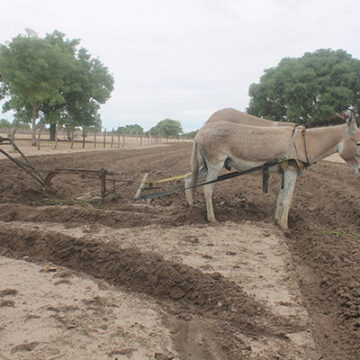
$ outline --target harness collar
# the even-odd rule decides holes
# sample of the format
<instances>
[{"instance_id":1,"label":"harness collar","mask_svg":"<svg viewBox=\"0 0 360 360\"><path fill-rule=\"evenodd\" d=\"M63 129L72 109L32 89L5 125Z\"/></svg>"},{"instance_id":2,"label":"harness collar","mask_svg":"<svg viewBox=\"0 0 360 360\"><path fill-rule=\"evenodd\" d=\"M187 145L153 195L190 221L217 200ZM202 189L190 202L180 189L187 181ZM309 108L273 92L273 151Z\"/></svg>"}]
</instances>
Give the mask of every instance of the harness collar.
<instances>
[{"instance_id":1,"label":"harness collar","mask_svg":"<svg viewBox=\"0 0 360 360\"><path fill-rule=\"evenodd\" d=\"M295 125L293 129L293 132L291 141L288 152L286 155L286 159L289 160L295 160L295 161L300 169L301 168L307 167L311 165L308 154L306 140L306 129L304 126L300 125ZM306 158L306 162L303 161L298 159L298 151L296 145L296 139L299 132L300 130L301 132L304 143L304 149ZM293 150L294 148L295 152L293 154Z\"/></svg>"}]
</instances>

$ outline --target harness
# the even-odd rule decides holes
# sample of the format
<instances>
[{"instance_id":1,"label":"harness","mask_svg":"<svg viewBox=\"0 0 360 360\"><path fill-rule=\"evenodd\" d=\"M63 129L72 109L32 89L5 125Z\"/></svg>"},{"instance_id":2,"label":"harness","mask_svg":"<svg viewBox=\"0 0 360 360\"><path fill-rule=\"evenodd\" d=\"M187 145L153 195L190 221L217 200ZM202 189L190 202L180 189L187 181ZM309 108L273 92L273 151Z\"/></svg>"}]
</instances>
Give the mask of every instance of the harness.
<instances>
[{"instance_id":1,"label":"harness","mask_svg":"<svg viewBox=\"0 0 360 360\"><path fill-rule=\"evenodd\" d=\"M284 173L289 166L293 166L300 171L302 171L310 166L310 162L307 149L306 138L306 131L305 127L300 125L296 125L293 130L293 133L291 142L288 153L285 161L281 162L280 167L282 174L282 179L281 188L284 189ZM298 159L298 151L296 145L296 138L299 132L300 130L303 137L305 154L306 158L306 162ZM295 150L295 154L293 154L293 149ZM267 192L264 187L264 192Z\"/></svg>"},{"instance_id":2,"label":"harness","mask_svg":"<svg viewBox=\"0 0 360 360\"><path fill-rule=\"evenodd\" d=\"M304 145L304 149L306 158L306 164L310 165L309 157L308 155L306 143L306 130L304 126L300 125L295 125L294 129L293 130L292 138L287 155L286 154L287 159L294 159L298 165L299 168L303 168L302 167L301 163L305 163L299 160L298 159L298 151L296 145L296 139L299 132L301 131L301 135L303 136ZM295 154L293 153L293 149L295 150Z\"/></svg>"}]
</instances>

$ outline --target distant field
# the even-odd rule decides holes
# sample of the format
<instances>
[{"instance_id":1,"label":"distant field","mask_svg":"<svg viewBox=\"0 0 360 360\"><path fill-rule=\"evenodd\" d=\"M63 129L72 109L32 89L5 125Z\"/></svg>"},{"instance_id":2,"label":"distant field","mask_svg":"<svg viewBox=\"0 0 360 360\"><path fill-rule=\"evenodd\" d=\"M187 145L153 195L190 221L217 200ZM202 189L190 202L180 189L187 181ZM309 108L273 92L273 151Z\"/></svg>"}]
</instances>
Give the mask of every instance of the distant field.
<instances>
[{"instance_id":1,"label":"distant field","mask_svg":"<svg viewBox=\"0 0 360 360\"><path fill-rule=\"evenodd\" d=\"M107 150L123 148L131 148L163 145L171 143L175 143L191 141L186 139L169 138L142 136L120 136L116 134L112 135L96 134L90 134L86 137L84 142L81 133L76 134L73 142L67 139L67 133L62 133L58 134L58 140L56 143L49 140L49 132L44 132L40 138L40 149L31 145L31 132L22 132L16 134L15 139L16 144L25 155L39 155L47 153L62 153L83 151L90 150ZM0 129L0 136L5 137L9 137L6 129ZM2 146L3 150L8 151L13 155L15 155L13 150L5 145ZM0 155L0 159L4 157L1 153Z\"/></svg>"}]
</instances>

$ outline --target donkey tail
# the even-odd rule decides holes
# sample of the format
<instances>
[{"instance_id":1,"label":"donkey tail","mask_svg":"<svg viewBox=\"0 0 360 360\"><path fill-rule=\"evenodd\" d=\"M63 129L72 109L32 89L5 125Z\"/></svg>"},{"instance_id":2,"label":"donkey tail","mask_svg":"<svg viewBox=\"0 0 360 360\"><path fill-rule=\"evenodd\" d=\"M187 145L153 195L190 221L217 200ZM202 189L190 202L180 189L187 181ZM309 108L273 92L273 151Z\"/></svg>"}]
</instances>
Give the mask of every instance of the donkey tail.
<instances>
[{"instance_id":1,"label":"donkey tail","mask_svg":"<svg viewBox=\"0 0 360 360\"><path fill-rule=\"evenodd\" d=\"M191 186L195 186L197 184L199 175L199 170L198 151L198 144L195 138L192 151L191 161L192 175L192 177Z\"/></svg>"}]
</instances>

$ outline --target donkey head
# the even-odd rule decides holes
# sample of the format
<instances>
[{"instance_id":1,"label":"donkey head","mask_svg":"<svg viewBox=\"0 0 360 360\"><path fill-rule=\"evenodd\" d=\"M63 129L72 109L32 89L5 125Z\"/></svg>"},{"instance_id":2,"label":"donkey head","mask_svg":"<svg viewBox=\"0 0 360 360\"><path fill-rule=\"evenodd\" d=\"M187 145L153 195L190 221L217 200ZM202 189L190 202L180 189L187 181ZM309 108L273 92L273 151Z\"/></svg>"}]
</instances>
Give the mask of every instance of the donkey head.
<instances>
[{"instance_id":1,"label":"donkey head","mask_svg":"<svg viewBox=\"0 0 360 360\"><path fill-rule=\"evenodd\" d=\"M348 126L347 131L347 136L344 141L341 142L339 146L339 153L340 155L354 171L357 176L360 176L360 131L357 126L356 121L355 114L353 110L348 110L345 114L346 121Z\"/></svg>"}]
</instances>

